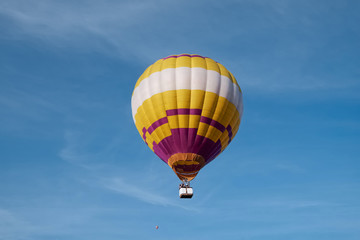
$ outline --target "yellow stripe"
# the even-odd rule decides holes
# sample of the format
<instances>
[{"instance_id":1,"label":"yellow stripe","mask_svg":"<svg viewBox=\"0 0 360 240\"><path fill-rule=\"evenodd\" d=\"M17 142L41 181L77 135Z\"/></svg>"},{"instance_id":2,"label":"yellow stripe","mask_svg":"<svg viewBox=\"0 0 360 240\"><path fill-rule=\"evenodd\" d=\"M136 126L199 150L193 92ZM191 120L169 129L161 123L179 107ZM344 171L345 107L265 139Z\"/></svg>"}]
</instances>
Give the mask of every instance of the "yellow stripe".
<instances>
[{"instance_id":1,"label":"yellow stripe","mask_svg":"<svg viewBox=\"0 0 360 240\"><path fill-rule=\"evenodd\" d=\"M222 134L220 138L221 146L221 152L225 150L224 149L228 146L229 137L228 136L228 132L226 129L223 134Z\"/></svg>"},{"instance_id":2,"label":"yellow stripe","mask_svg":"<svg viewBox=\"0 0 360 240\"><path fill-rule=\"evenodd\" d=\"M234 104L233 104L225 98L223 97L219 97L216 93L206 92L206 96L204 102L202 114L202 116L204 116L212 119L220 123L225 127L229 124L231 120L235 115L238 117L239 113Z\"/></svg>"},{"instance_id":3,"label":"yellow stripe","mask_svg":"<svg viewBox=\"0 0 360 240\"><path fill-rule=\"evenodd\" d=\"M168 116L168 119L169 125L171 129L182 128L198 128L199 123L200 119L200 116L194 115L175 115L173 116ZM191 119L192 121L189 120Z\"/></svg>"},{"instance_id":4,"label":"yellow stripe","mask_svg":"<svg viewBox=\"0 0 360 240\"><path fill-rule=\"evenodd\" d=\"M146 100L145 100L143 104L139 107L135 116L135 124L142 137L143 135L142 130L144 127L147 129L156 121L164 117L166 117L166 113L164 109L163 99L161 94L157 94ZM146 134L146 141L151 150L153 150L153 141L158 142L166 136L167 132L159 131L154 131L150 136L148 132Z\"/></svg>"},{"instance_id":5,"label":"yellow stripe","mask_svg":"<svg viewBox=\"0 0 360 240\"><path fill-rule=\"evenodd\" d=\"M235 114L233 118L232 118L230 123L229 123L232 129L237 128L235 127L241 123L239 122L240 120L239 114L236 115Z\"/></svg>"},{"instance_id":6,"label":"yellow stripe","mask_svg":"<svg viewBox=\"0 0 360 240\"><path fill-rule=\"evenodd\" d=\"M153 95L152 97L144 101L143 105L140 106L135 116L135 122L139 121L143 122L145 128L149 128L152 123L166 116L166 110L183 108L202 109L202 116L210 118L220 123L224 126L227 127L234 115L239 116L239 113L234 105L225 98L224 97L220 97L216 94L211 92L207 92L200 90L173 90Z\"/></svg>"},{"instance_id":7,"label":"yellow stripe","mask_svg":"<svg viewBox=\"0 0 360 240\"><path fill-rule=\"evenodd\" d=\"M146 143L147 143L149 148L153 151L154 151L153 148L153 144L154 140L148 132L146 132Z\"/></svg>"},{"instance_id":8,"label":"yellow stripe","mask_svg":"<svg viewBox=\"0 0 360 240\"><path fill-rule=\"evenodd\" d=\"M135 124L138 125L138 121L142 123L142 127L148 128L156 121L164 117L166 117L166 112L164 108L164 102L162 98L163 94L159 93L144 101L143 104L139 107L135 116Z\"/></svg>"},{"instance_id":9,"label":"yellow stripe","mask_svg":"<svg viewBox=\"0 0 360 240\"><path fill-rule=\"evenodd\" d=\"M240 125L240 121L239 115L234 115L230 123L232 134L232 139L234 139L235 135L236 135ZM220 138L221 144L222 147L221 152L225 150L224 149L228 146L229 137L228 134L229 134L227 130L226 129Z\"/></svg>"},{"instance_id":10,"label":"yellow stripe","mask_svg":"<svg viewBox=\"0 0 360 240\"><path fill-rule=\"evenodd\" d=\"M235 134L234 130L237 129L240 123L239 114L235 106L224 97L220 97L216 94L211 92L207 92L200 90L173 90L157 94L148 99L139 107L135 116L135 121L137 129L140 135L143 136L142 128L148 129L153 123L166 116L166 110L183 108L202 109L202 116L210 118L220 123L226 128L229 124L233 130L233 138ZM167 116L168 121L169 122L157 128L151 135L147 131L146 136L146 141L151 149L153 150L152 144L154 140L157 144L163 139L171 135L171 129L182 128L198 128L198 134L208 138L216 142L220 139L222 146L222 151L226 147L229 139L227 129L223 133L214 127L204 123L200 123L200 115L177 115L173 116Z\"/></svg>"},{"instance_id":11,"label":"yellow stripe","mask_svg":"<svg viewBox=\"0 0 360 240\"><path fill-rule=\"evenodd\" d=\"M174 58L160 59L153 64L148 67L140 77L136 83L135 88L141 83L141 81L148 77L155 72L159 72L165 69L172 68L186 67L193 68L203 68L207 70L212 70L217 72L222 75L227 77L234 83L238 86L240 91L241 90L236 80L233 76L222 64L218 63L213 60L209 58L204 59L200 57L196 57L180 56L182 57Z\"/></svg>"},{"instance_id":12,"label":"yellow stripe","mask_svg":"<svg viewBox=\"0 0 360 240\"><path fill-rule=\"evenodd\" d=\"M210 139L214 142L217 142L222 134L222 132L216 128L212 126L205 123L200 122L197 133L198 135L206 137Z\"/></svg>"},{"instance_id":13,"label":"yellow stripe","mask_svg":"<svg viewBox=\"0 0 360 240\"><path fill-rule=\"evenodd\" d=\"M239 118L236 122L236 123L233 130L233 135L232 140L234 137L237 133L240 126L241 119Z\"/></svg>"},{"instance_id":14,"label":"yellow stripe","mask_svg":"<svg viewBox=\"0 0 360 240\"><path fill-rule=\"evenodd\" d=\"M151 135L154 139L154 140L158 145L160 141L167 137L172 135L169 125L170 124L164 124L153 130L155 131L151 133Z\"/></svg>"}]
</instances>

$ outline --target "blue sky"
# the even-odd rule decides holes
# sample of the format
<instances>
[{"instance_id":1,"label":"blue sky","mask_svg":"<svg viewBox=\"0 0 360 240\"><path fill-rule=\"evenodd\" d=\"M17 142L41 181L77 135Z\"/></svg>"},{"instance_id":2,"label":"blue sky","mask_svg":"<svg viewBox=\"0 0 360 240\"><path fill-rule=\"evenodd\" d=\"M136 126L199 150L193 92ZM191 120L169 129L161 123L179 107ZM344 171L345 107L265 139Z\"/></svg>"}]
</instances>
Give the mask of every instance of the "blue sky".
<instances>
[{"instance_id":1,"label":"blue sky","mask_svg":"<svg viewBox=\"0 0 360 240\"><path fill-rule=\"evenodd\" d=\"M359 1L311 1L259 0L219 1L168 1L39 1L1 0L0 7L0 240L123 239L183 239L188 236L199 239L242 239L246 240L319 239L360 239L360 28ZM132 121L130 101L133 88L137 79L147 66L162 57L181 53L192 53L210 57L226 66L236 77L244 93L244 113L239 132L225 152L204 168L192 183L195 193L192 200L178 200L178 179L169 167L156 157L142 141Z\"/></svg>"}]
</instances>

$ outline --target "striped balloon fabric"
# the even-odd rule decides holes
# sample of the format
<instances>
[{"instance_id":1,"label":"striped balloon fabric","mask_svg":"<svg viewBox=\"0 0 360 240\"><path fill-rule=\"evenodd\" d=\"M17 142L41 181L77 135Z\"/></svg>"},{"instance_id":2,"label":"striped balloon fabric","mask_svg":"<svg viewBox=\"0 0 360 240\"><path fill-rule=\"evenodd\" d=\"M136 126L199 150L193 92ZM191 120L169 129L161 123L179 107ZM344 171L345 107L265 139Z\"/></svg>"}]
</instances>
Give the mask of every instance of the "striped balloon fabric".
<instances>
[{"instance_id":1,"label":"striped balloon fabric","mask_svg":"<svg viewBox=\"0 0 360 240\"><path fill-rule=\"evenodd\" d=\"M224 150L234 137L238 130L243 110L242 93L240 88L233 75L222 65L209 58L190 54L172 55L161 59L149 66L137 81L132 97L132 113L135 124L141 136L150 149L160 158L171 167L180 179L190 181L196 176L200 169L210 162Z\"/></svg>"}]
</instances>

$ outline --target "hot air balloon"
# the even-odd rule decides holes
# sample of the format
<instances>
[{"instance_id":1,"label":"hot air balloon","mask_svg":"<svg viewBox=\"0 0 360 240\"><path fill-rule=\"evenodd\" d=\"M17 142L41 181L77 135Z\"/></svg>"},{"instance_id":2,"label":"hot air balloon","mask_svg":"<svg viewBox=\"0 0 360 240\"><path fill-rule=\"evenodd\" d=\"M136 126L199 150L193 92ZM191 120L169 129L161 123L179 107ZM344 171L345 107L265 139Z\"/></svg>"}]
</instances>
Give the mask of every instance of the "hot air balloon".
<instances>
[{"instance_id":1,"label":"hot air balloon","mask_svg":"<svg viewBox=\"0 0 360 240\"><path fill-rule=\"evenodd\" d=\"M157 225L154 227L157 229L159 229L159 226Z\"/></svg>"},{"instance_id":2,"label":"hot air balloon","mask_svg":"<svg viewBox=\"0 0 360 240\"><path fill-rule=\"evenodd\" d=\"M237 133L240 123L243 110L242 92L234 76L221 64L207 57L193 54L182 54L168 56L157 61L146 69L136 83L131 100L133 118L137 129L143 140L154 153L163 161L170 166L181 181L179 192L180 198L192 198L193 192L190 183L202 168L216 158L229 144Z\"/></svg>"}]
</instances>

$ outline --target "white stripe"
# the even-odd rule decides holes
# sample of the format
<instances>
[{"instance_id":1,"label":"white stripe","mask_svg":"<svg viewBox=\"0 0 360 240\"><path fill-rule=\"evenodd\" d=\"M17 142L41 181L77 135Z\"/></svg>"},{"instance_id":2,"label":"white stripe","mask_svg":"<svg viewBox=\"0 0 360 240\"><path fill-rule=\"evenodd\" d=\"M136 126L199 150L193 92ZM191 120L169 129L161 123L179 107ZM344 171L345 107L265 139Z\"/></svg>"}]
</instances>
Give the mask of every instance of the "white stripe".
<instances>
[{"instance_id":1,"label":"white stripe","mask_svg":"<svg viewBox=\"0 0 360 240\"><path fill-rule=\"evenodd\" d=\"M236 106L236 107L241 117L242 113L242 94L239 90L238 86L231 81L228 77L221 75L217 72L212 70L207 70L203 68L197 68L181 67L179 68L168 68L152 74L147 78L143 79L139 85L134 90L131 101L132 107L132 113L135 122L135 115L138 109L146 99L148 99L154 95L163 92L173 90L187 89L192 90L201 90L215 93L222 97L224 97Z\"/></svg>"}]
</instances>

